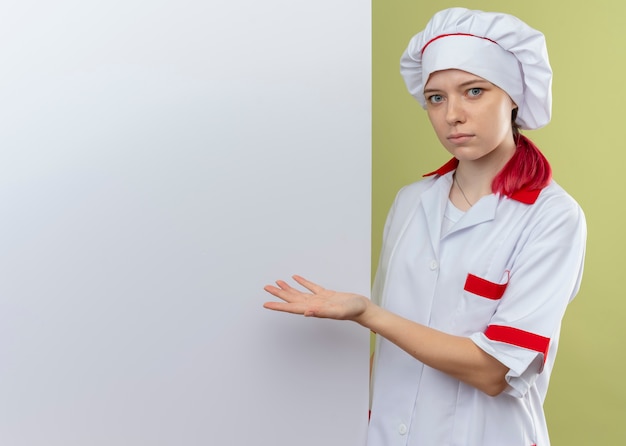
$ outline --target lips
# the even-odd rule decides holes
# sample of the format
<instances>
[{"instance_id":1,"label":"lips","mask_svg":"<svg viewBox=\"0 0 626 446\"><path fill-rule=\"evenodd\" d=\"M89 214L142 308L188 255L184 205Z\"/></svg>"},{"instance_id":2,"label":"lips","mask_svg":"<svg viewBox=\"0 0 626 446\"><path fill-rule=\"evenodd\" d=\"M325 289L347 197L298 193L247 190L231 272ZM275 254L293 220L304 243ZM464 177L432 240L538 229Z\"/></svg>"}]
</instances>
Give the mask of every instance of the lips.
<instances>
[{"instance_id":1,"label":"lips","mask_svg":"<svg viewBox=\"0 0 626 446\"><path fill-rule=\"evenodd\" d=\"M462 144L466 143L471 140L474 136L473 134L461 133L456 133L447 136L448 141L449 141L454 144Z\"/></svg>"}]
</instances>

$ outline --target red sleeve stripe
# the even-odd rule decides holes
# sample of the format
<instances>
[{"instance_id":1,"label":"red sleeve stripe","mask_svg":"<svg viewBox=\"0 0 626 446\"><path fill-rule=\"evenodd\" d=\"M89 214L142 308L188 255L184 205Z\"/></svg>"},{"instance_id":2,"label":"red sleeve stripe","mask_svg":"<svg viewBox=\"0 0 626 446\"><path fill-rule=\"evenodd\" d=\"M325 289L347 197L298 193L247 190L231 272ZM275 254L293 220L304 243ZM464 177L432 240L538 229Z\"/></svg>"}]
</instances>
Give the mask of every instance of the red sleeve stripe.
<instances>
[{"instance_id":1,"label":"red sleeve stripe","mask_svg":"<svg viewBox=\"0 0 626 446\"><path fill-rule=\"evenodd\" d=\"M499 284L488 281L472 274L468 274L465 282L464 289L469 292L489 299L496 300L500 299L503 295L509 283Z\"/></svg>"},{"instance_id":2,"label":"red sleeve stripe","mask_svg":"<svg viewBox=\"0 0 626 446\"><path fill-rule=\"evenodd\" d=\"M545 363L548 352L550 339L539 335L515 328L511 327L496 325L489 325L484 333L490 340L507 343L509 344L536 351L543 354Z\"/></svg>"}]
</instances>

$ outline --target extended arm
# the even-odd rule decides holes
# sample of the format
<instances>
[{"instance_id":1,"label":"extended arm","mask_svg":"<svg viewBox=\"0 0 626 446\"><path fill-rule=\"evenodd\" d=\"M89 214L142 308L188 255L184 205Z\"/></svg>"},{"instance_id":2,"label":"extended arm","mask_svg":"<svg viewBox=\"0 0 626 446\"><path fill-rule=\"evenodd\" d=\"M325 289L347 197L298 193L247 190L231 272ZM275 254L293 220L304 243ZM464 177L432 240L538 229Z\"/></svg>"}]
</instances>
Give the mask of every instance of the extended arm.
<instances>
[{"instance_id":1,"label":"extended arm","mask_svg":"<svg viewBox=\"0 0 626 446\"><path fill-rule=\"evenodd\" d=\"M294 276L294 280L311 292L305 293L291 287L283 281L277 281L278 287L266 285L265 290L285 302L265 302L265 308L313 317L352 320L384 337L423 363L458 379L492 396L501 393L507 386L505 379L508 368L478 347L469 338L450 335L406 319L377 306L364 296L327 290L299 276Z\"/></svg>"}]
</instances>

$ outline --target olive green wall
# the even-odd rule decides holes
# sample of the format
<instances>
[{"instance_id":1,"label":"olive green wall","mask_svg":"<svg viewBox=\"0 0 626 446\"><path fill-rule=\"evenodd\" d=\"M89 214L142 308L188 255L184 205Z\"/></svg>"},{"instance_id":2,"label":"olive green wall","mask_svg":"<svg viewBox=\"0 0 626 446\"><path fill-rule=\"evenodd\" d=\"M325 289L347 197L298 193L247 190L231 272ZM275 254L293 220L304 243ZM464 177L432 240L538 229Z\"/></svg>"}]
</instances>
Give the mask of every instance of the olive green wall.
<instances>
[{"instance_id":1,"label":"olive green wall","mask_svg":"<svg viewBox=\"0 0 626 446\"><path fill-rule=\"evenodd\" d=\"M626 123L624 110L626 103L626 40L623 23L626 19L626 0L598 0L591 2L555 2L528 0L522 2L480 1L453 2L447 1L405 1L373 0L373 258L377 260L385 216L397 191L402 185L418 180L422 174L438 167L450 157L438 143L424 112L406 91L399 73L399 58L411 36L423 28L430 16L438 10L454 6L511 13L545 33L554 73L553 98L553 120L545 129L525 133L534 140L551 162L555 178L582 206L586 214L589 232L585 274L581 291L569 308L564 321L559 353L546 403L546 408L553 446L600 445L626 445L626 380L621 375L626 369L626 294L621 283L626 245L624 234L624 197L626 175L622 172L626 157Z\"/></svg>"}]
</instances>

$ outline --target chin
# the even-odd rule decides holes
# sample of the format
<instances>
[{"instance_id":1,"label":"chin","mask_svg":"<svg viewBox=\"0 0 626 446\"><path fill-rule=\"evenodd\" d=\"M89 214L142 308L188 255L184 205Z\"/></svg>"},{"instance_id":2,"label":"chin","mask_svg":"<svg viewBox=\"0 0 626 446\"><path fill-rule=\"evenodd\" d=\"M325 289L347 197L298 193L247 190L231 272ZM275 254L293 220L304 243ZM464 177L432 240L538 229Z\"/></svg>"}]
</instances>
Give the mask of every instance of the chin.
<instances>
[{"instance_id":1,"label":"chin","mask_svg":"<svg viewBox=\"0 0 626 446\"><path fill-rule=\"evenodd\" d=\"M446 148L452 155L460 161L475 161L485 156L487 154L483 152L478 152L472 148L468 148L460 146L456 146L453 148Z\"/></svg>"}]
</instances>

